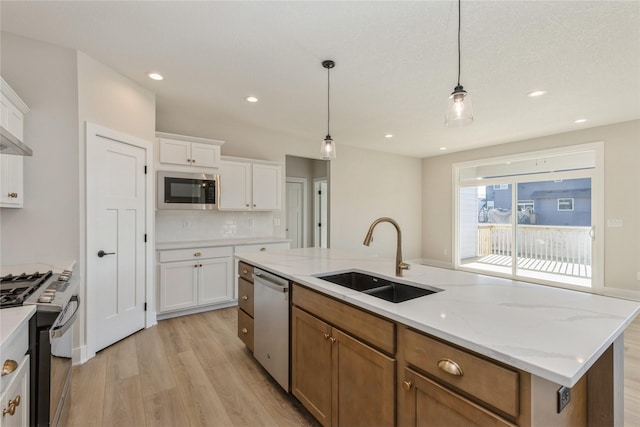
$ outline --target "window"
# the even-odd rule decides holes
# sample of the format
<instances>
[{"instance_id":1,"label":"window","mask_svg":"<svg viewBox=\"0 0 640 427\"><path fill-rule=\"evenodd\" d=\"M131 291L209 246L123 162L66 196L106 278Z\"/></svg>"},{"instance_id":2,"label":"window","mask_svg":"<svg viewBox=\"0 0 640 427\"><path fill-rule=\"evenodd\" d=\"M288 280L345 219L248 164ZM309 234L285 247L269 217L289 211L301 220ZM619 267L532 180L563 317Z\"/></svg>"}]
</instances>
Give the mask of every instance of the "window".
<instances>
[{"instance_id":1,"label":"window","mask_svg":"<svg viewBox=\"0 0 640 427\"><path fill-rule=\"evenodd\" d=\"M560 211L573 211L574 209L574 199L572 198L559 198L561 199L557 199L557 210Z\"/></svg>"},{"instance_id":2,"label":"window","mask_svg":"<svg viewBox=\"0 0 640 427\"><path fill-rule=\"evenodd\" d=\"M455 268L574 289L599 289L602 285L602 243L593 238L594 218L602 218L602 174L601 172L603 145L598 143L525 154L520 156L454 164L456 187Z\"/></svg>"}]
</instances>

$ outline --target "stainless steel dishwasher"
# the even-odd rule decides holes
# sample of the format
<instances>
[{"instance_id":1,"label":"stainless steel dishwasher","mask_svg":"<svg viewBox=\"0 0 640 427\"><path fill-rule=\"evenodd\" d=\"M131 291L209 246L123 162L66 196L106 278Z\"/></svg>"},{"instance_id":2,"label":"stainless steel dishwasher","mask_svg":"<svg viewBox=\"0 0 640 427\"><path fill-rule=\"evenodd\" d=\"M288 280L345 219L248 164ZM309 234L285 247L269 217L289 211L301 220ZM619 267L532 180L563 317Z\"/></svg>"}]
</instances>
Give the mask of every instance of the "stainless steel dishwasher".
<instances>
[{"instance_id":1,"label":"stainless steel dishwasher","mask_svg":"<svg viewBox=\"0 0 640 427\"><path fill-rule=\"evenodd\" d=\"M254 268L254 355L258 361L285 390L289 392L289 284L288 280L259 269Z\"/></svg>"}]
</instances>

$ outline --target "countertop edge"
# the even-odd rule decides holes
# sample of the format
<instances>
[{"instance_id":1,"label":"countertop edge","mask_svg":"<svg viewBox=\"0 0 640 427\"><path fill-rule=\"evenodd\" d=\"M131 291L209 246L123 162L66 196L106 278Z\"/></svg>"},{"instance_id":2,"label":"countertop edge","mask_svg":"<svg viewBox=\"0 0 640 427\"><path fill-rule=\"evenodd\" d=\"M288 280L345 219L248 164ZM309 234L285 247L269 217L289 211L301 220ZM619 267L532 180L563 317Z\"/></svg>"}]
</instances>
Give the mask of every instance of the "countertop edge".
<instances>
[{"instance_id":1,"label":"countertop edge","mask_svg":"<svg viewBox=\"0 0 640 427\"><path fill-rule=\"evenodd\" d=\"M210 247L238 246L258 244L279 243L291 242L290 239L274 237L252 237L248 238L224 239L217 239L197 241L160 242L156 243L155 250L161 251L162 250L185 249L195 248Z\"/></svg>"},{"instance_id":2,"label":"countertop edge","mask_svg":"<svg viewBox=\"0 0 640 427\"><path fill-rule=\"evenodd\" d=\"M26 322L35 314L36 306L33 305L29 306L24 306L8 308L0 310L0 320L2 331L2 335L0 338L0 348L6 343L10 341L15 335L23 323ZM7 326L6 322L10 322Z\"/></svg>"}]
</instances>

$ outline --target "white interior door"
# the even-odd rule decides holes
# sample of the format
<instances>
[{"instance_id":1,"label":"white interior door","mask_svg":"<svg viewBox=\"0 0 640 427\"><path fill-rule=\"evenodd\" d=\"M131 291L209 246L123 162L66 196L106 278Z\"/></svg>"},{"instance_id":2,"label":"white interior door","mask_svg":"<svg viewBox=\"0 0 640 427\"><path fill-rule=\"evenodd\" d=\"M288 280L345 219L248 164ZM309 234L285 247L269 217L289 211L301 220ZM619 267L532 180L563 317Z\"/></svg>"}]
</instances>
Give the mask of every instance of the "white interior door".
<instances>
[{"instance_id":1,"label":"white interior door","mask_svg":"<svg viewBox=\"0 0 640 427\"><path fill-rule=\"evenodd\" d=\"M286 198L287 210L286 214L287 228L287 238L291 240L291 248L301 248L306 246L304 231L306 230L305 211L305 189L306 183L301 179L287 178L286 187Z\"/></svg>"},{"instance_id":2,"label":"white interior door","mask_svg":"<svg viewBox=\"0 0 640 427\"><path fill-rule=\"evenodd\" d=\"M105 136L98 132L91 132L88 125L87 134L87 319L87 342L90 352L96 352L143 328L145 323L146 250L145 246L147 181L145 175L147 149L127 142L127 137L115 138Z\"/></svg>"}]
</instances>

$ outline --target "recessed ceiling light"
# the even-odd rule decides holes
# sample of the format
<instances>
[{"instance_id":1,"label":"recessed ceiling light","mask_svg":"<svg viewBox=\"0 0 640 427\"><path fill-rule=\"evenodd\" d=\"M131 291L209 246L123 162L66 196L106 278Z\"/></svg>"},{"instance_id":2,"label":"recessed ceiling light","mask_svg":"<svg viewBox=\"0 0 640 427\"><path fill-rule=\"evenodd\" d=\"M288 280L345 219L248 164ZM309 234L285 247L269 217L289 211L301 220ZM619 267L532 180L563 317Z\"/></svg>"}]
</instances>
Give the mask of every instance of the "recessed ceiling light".
<instances>
[{"instance_id":1,"label":"recessed ceiling light","mask_svg":"<svg viewBox=\"0 0 640 427\"><path fill-rule=\"evenodd\" d=\"M442 152L443 151L447 149L447 147L441 147L439 148Z\"/></svg>"},{"instance_id":2,"label":"recessed ceiling light","mask_svg":"<svg viewBox=\"0 0 640 427\"><path fill-rule=\"evenodd\" d=\"M384 137L390 139L388 138L393 138L393 134L388 133L384 135Z\"/></svg>"},{"instance_id":3,"label":"recessed ceiling light","mask_svg":"<svg viewBox=\"0 0 640 427\"><path fill-rule=\"evenodd\" d=\"M254 103L258 102L258 98L254 96L249 96L244 99L248 102L253 103Z\"/></svg>"},{"instance_id":4,"label":"recessed ceiling light","mask_svg":"<svg viewBox=\"0 0 640 427\"><path fill-rule=\"evenodd\" d=\"M587 119L583 118L578 119L574 120L574 123L577 124L583 123L587 121Z\"/></svg>"},{"instance_id":5,"label":"recessed ceiling light","mask_svg":"<svg viewBox=\"0 0 640 427\"><path fill-rule=\"evenodd\" d=\"M154 80L159 80L157 81L163 80L163 76L161 74L154 72L148 72L150 73L146 73L148 77Z\"/></svg>"},{"instance_id":6,"label":"recessed ceiling light","mask_svg":"<svg viewBox=\"0 0 640 427\"><path fill-rule=\"evenodd\" d=\"M538 97L543 95L547 93L547 91L543 90L535 90L528 93L527 96L532 97Z\"/></svg>"}]
</instances>

